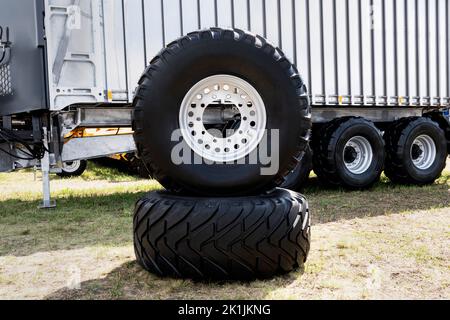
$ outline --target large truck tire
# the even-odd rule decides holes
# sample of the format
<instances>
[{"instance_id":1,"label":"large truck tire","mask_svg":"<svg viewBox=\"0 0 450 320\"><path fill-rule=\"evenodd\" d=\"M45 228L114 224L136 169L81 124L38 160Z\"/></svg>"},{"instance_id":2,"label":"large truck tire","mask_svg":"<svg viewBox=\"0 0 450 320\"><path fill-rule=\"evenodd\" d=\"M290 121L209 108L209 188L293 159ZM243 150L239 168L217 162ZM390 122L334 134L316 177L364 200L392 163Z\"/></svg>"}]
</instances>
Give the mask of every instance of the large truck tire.
<instances>
[{"instance_id":1,"label":"large truck tire","mask_svg":"<svg viewBox=\"0 0 450 320\"><path fill-rule=\"evenodd\" d=\"M385 174L392 182L402 184L412 184L421 185L432 184L442 173L446 165L446 161L448 154L445 133L435 121L425 117L415 117L402 119L391 126L385 134L387 156L385 168Z\"/></svg>"},{"instance_id":2,"label":"large truck tire","mask_svg":"<svg viewBox=\"0 0 450 320\"><path fill-rule=\"evenodd\" d=\"M259 196L228 198L204 198L182 197L164 192L151 193L137 202L134 219L134 245L138 263L145 269L159 276L178 277L196 279L222 279L241 280L270 277L289 272L305 264L310 248L310 216L307 201L302 195L283 189L276 189L271 193Z\"/></svg>"},{"instance_id":3,"label":"large truck tire","mask_svg":"<svg viewBox=\"0 0 450 320\"><path fill-rule=\"evenodd\" d=\"M379 180L382 172L385 158L384 141L381 133L372 122L358 117L351 117L337 119L326 125L313 138L313 154L314 170L321 181L332 185L346 187L352 189L362 189L370 187Z\"/></svg>"},{"instance_id":4,"label":"large truck tire","mask_svg":"<svg viewBox=\"0 0 450 320\"><path fill-rule=\"evenodd\" d=\"M256 194L281 185L287 176L296 166L308 144L311 126L311 112L306 88L296 68L279 49L272 46L261 37L238 30L214 28L191 33L171 43L154 58L140 80L133 104L134 108L133 124L138 154L151 174L170 192L220 196L227 195ZM272 157L270 163L262 156L267 149Z\"/></svg>"},{"instance_id":5,"label":"large truck tire","mask_svg":"<svg viewBox=\"0 0 450 320\"><path fill-rule=\"evenodd\" d=\"M63 178L78 177L82 175L84 175L83 174L87 168L87 161L85 160L77 160L79 161L74 161L63 163L62 171L56 174L58 175L58 176Z\"/></svg>"},{"instance_id":6,"label":"large truck tire","mask_svg":"<svg viewBox=\"0 0 450 320\"><path fill-rule=\"evenodd\" d=\"M295 169L289 174L284 182L281 187L290 190L299 191L303 189L307 183L312 170L313 170L313 165L312 161L313 157L311 148L308 147L302 159Z\"/></svg>"}]
</instances>

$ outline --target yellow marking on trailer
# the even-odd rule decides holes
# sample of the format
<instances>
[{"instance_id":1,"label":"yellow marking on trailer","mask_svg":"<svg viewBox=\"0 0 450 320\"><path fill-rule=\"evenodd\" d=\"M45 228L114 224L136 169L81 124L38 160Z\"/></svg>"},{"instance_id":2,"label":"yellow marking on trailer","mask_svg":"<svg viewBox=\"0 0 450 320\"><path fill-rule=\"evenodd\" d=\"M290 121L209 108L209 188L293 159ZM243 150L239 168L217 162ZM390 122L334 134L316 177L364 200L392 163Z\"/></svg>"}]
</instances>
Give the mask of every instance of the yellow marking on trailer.
<instances>
[{"instance_id":1,"label":"yellow marking on trailer","mask_svg":"<svg viewBox=\"0 0 450 320\"><path fill-rule=\"evenodd\" d=\"M104 136L126 135L133 134L132 128L78 128L63 136L66 142L72 139L79 138L99 137Z\"/></svg>"}]
</instances>

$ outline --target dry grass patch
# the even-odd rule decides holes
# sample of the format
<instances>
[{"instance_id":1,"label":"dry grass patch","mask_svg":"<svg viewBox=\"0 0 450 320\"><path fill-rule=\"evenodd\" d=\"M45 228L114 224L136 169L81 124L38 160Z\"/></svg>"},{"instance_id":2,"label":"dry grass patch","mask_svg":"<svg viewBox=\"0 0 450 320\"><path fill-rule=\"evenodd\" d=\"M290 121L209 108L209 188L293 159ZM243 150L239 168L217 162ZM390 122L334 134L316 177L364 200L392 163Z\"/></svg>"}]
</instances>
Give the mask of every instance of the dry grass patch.
<instances>
[{"instance_id":1,"label":"dry grass patch","mask_svg":"<svg viewBox=\"0 0 450 320\"><path fill-rule=\"evenodd\" d=\"M314 220L312 251L305 270L269 280L244 283L237 282L205 283L171 279L161 279L149 274L136 265L132 246L132 209L136 200L147 191L161 188L156 183L127 176L114 170L92 166L85 177L68 180L55 179L51 184L59 207L51 212L36 209L39 202L40 181L34 182L32 172L0 174L0 298L53 299L318 299L322 298L343 299L431 298L450 299L450 192L450 171L446 173L435 185L421 188L393 186L385 179L372 190L365 192L346 192L342 190L321 189L315 179L305 192L310 201Z\"/></svg>"}]
</instances>

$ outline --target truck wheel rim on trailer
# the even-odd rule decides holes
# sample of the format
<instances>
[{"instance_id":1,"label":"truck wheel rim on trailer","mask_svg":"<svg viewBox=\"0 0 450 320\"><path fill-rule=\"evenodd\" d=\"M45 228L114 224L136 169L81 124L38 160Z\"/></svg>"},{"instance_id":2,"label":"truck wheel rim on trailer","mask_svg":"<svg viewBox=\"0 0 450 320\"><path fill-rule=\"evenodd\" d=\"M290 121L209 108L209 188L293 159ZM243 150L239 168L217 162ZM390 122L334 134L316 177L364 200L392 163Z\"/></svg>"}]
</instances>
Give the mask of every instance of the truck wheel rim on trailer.
<instances>
[{"instance_id":1,"label":"truck wheel rim on trailer","mask_svg":"<svg viewBox=\"0 0 450 320\"><path fill-rule=\"evenodd\" d=\"M208 160L218 162L227 162L242 159L255 150L263 138L267 121L265 105L259 93L253 86L243 79L229 75L215 75L202 80L193 86L184 98L180 110L180 122L181 132L184 140L195 153ZM206 127L206 123L217 124L221 122L228 123L223 129L229 132L221 132L222 136ZM228 128L230 121L234 124Z\"/></svg>"},{"instance_id":2,"label":"truck wheel rim on trailer","mask_svg":"<svg viewBox=\"0 0 450 320\"><path fill-rule=\"evenodd\" d=\"M421 170L427 170L432 166L435 161L437 153L436 148L435 142L430 136L426 135L421 135L415 139L411 147L411 158L413 163L415 167Z\"/></svg>"},{"instance_id":3,"label":"truck wheel rim on trailer","mask_svg":"<svg viewBox=\"0 0 450 320\"><path fill-rule=\"evenodd\" d=\"M353 174L357 175L362 174L368 170L372 163L373 159L373 151L370 142L365 138L361 136L356 136L349 140L344 148L343 157L345 164L346 168Z\"/></svg>"},{"instance_id":4,"label":"truck wheel rim on trailer","mask_svg":"<svg viewBox=\"0 0 450 320\"><path fill-rule=\"evenodd\" d=\"M63 165L63 171L67 173L73 173L77 171L80 167L81 165L81 161L73 161L69 162L65 162Z\"/></svg>"}]
</instances>

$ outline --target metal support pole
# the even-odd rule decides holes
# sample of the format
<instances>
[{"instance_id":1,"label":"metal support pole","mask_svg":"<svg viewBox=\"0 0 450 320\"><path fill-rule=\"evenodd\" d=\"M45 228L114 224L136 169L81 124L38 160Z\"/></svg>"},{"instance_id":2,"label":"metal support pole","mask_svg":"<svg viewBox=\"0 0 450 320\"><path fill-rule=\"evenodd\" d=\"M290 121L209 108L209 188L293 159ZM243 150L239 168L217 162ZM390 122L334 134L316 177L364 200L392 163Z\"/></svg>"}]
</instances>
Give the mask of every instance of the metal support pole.
<instances>
[{"instance_id":1,"label":"metal support pole","mask_svg":"<svg viewBox=\"0 0 450 320\"><path fill-rule=\"evenodd\" d=\"M56 202L51 200L50 185L50 157L48 152L44 152L44 156L41 160L42 184L43 182L43 201L39 208L42 209L48 209L56 207ZM43 129L43 143L44 147L48 150L48 134L47 129L45 126Z\"/></svg>"}]
</instances>

